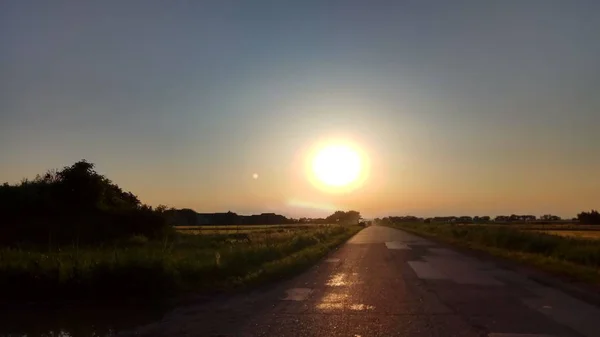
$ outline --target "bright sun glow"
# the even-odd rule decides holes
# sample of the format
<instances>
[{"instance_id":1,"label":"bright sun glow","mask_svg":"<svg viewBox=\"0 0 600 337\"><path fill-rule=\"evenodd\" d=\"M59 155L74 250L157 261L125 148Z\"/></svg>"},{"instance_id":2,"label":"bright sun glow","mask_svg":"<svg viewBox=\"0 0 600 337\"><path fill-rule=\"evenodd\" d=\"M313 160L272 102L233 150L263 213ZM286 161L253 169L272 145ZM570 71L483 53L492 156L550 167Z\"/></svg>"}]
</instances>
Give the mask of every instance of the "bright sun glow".
<instances>
[{"instance_id":1,"label":"bright sun glow","mask_svg":"<svg viewBox=\"0 0 600 337\"><path fill-rule=\"evenodd\" d=\"M317 152L312 161L312 170L317 179L322 183L328 186L335 187L343 187L351 184L358 180L361 174L361 157L356 151L349 147L344 145L330 145L323 148Z\"/></svg>"}]
</instances>

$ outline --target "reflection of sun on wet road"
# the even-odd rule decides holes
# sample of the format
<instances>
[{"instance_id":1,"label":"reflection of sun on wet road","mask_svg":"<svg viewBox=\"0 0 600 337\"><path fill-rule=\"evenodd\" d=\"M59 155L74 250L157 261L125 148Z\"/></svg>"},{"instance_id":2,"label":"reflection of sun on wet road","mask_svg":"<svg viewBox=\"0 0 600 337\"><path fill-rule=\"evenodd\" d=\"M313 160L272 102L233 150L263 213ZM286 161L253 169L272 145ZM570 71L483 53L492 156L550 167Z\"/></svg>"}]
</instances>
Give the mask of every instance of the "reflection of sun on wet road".
<instances>
[{"instance_id":1,"label":"reflection of sun on wet road","mask_svg":"<svg viewBox=\"0 0 600 337\"><path fill-rule=\"evenodd\" d=\"M344 293L329 293L322 298L321 301L316 304L316 308L322 310L342 310L344 307L344 301L348 298L348 294Z\"/></svg>"},{"instance_id":2,"label":"reflection of sun on wet road","mask_svg":"<svg viewBox=\"0 0 600 337\"><path fill-rule=\"evenodd\" d=\"M358 279L359 274L355 272L350 274L344 273L334 273L328 280L325 285L332 288L330 289L325 288L325 294L319 300L316 305L316 309L324 311L338 311L349 310L356 311L371 310L375 308L373 305L368 305L361 303L352 303L351 301L353 297L350 296L351 292L356 289L351 286L362 283Z\"/></svg>"},{"instance_id":3,"label":"reflection of sun on wet road","mask_svg":"<svg viewBox=\"0 0 600 337\"><path fill-rule=\"evenodd\" d=\"M335 287L347 285L346 280L345 282L346 275L343 273L338 273L334 275L330 278L330 279L326 284L326 285Z\"/></svg>"},{"instance_id":4,"label":"reflection of sun on wet road","mask_svg":"<svg viewBox=\"0 0 600 337\"><path fill-rule=\"evenodd\" d=\"M369 310L373 310L375 307L371 305L359 304L353 304L351 305L350 306L350 310L358 311Z\"/></svg>"},{"instance_id":5,"label":"reflection of sun on wet road","mask_svg":"<svg viewBox=\"0 0 600 337\"><path fill-rule=\"evenodd\" d=\"M139 336L337 336L389 336L522 337L560 336L569 337L600 337L599 309L556 290L537 283L520 274L498 267L493 263L479 260L442 247L428 240L398 230L375 226L366 228L338 250L302 275L268 289L180 308L155 324L137 329Z\"/></svg>"}]
</instances>

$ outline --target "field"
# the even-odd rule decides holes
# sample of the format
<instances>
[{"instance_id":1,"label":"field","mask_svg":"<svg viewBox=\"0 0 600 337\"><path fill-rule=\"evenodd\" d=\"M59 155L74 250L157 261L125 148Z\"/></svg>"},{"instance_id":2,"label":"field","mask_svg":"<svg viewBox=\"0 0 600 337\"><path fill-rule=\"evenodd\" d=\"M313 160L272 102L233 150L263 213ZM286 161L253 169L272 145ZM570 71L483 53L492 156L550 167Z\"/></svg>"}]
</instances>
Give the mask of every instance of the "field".
<instances>
[{"instance_id":1,"label":"field","mask_svg":"<svg viewBox=\"0 0 600 337\"><path fill-rule=\"evenodd\" d=\"M600 240L600 230L568 230L562 229L564 230L547 230L539 231L537 232L553 235L576 238L594 240Z\"/></svg>"},{"instance_id":2,"label":"field","mask_svg":"<svg viewBox=\"0 0 600 337\"><path fill-rule=\"evenodd\" d=\"M307 267L360 230L359 226L322 225L318 226L258 226L237 232L230 228L180 229L174 237L160 242L148 240L144 237L133 237L125 242L109 246L80 248L73 246L50 250L25 250L4 248L0 250L0 296L4 299L69 299L149 296L153 298L188 292L203 292L226 291L284 277Z\"/></svg>"},{"instance_id":3,"label":"field","mask_svg":"<svg viewBox=\"0 0 600 337\"><path fill-rule=\"evenodd\" d=\"M280 225L230 225L222 226L224 225L214 226L215 225L207 226L175 226L175 228L178 232L188 234L222 234L245 233L270 232L274 231L283 231L281 230L292 231L297 230L331 226L336 226L332 224L284 224Z\"/></svg>"},{"instance_id":4,"label":"field","mask_svg":"<svg viewBox=\"0 0 600 337\"><path fill-rule=\"evenodd\" d=\"M514 259L569 278L594 283L600 283L600 242L596 241L600 238L600 231L597 226L578 226L583 230L573 230L572 225L544 225L544 231L536 226L526 225L509 226L485 225L465 225L434 223L398 223L389 225L456 245L483 251L506 258Z\"/></svg>"},{"instance_id":5,"label":"field","mask_svg":"<svg viewBox=\"0 0 600 337\"><path fill-rule=\"evenodd\" d=\"M514 228L522 230L571 230L584 231L588 230L593 231L600 231L600 226L596 225L585 225L573 223L511 223L503 224L491 223L489 224L472 224L475 226L498 227L505 227Z\"/></svg>"},{"instance_id":6,"label":"field","mask_svg":"<svg viewBox=\"0 0 600 337\"><path fill-rule=\"evenodd\" d=\"M521 224L513 224L509 225L511 229L517 229L525 231L531 231L558 236L594 240L600 240L600 226L596 225L585 225L569 223L559 224L532 224L525 223ZM495 225L486 224L485 227L498 227L496 228L506 227L507 225ZM478 227L483 225L474 225Z\"/></svg>"},{"instance_id":7,"label":"field","mask_svg":"<svg viewBox=\"0 0 600 337\"><path fill-rule=\"evenodd\" d=\"M493 228L506 228L515 229L559 236L593 240L600 240L600 226L596 225L585 225L569 223L557 224L516 223L518 224L471 224L459 225L462 226L469 226Z\"/></svg>"}]
</instances>

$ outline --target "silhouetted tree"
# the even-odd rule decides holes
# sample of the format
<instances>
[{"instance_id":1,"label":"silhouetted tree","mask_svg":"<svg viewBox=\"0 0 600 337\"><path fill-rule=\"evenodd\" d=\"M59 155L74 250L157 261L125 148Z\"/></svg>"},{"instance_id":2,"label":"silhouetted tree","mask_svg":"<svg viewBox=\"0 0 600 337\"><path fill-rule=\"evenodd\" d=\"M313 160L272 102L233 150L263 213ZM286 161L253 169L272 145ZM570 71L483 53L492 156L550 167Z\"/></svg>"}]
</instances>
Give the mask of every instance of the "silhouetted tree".
<instances>
[{"instance_id":1,"label":"silhouetted tree","mask_svg":"<svg viewBox=\"0 0 600 337\"><path fill-rule=\"evenodd\" d=\"M461 223L469 223L473 222L473 218L469 216L461 216L457 218L457 221Z\"/></svg>"},{"instance_id":2,"label":"silhouetted tree","mask_svg":"<svg viewBox=\"0 0 600 337\"><path fill-rule=\"evenodd\" d=\"M406 216L393 216L387 217L383 219L384 222L393 223L398 223L417 222L421 222L424 220L421 218L419 218L415 216L408 215Z\"/></svg>"},{"instance_id":3,"label":"silhouetted tree","mask_svg":"<svg viewBox=\"0 0 600 337\"><path fill-rule=\"evenodd\" d=\"M431 219L431 222L446 222L453 223L457 221L457 217L455 216L439 216Z\"/></svg>"},{"instance_id":4,"label":"silhouetted tree","mask_svg":"<svg viewBox=\"0 0 600 337\"><path fill-rule=\"evenodd\" d=\"M52 170L32 180L25 179L15 185L3 184L0 188L0 211L4 218L0 225L0 243L9 244L20 242L41 243L51 241L56 243L87 242L99 242L137 234L153 237L161 236L168 232L169 228L163 215L152 210L150 206L143 205L133 193L124 191L105 177L96 172L92 163L83 160L59 170Z\"/></svg>"},{"instance_id":5,"label":"silhouetted tree","mask_svg":"<svg viewBox=\"0 0 600 337\"><path fill-rule=\"evenodd\" d=\"M328 216L325 220L330 223L353 224L357 224L360 222L361 218L360 212L352 210L346 212L342 211L337 211L332 214L333 215Z\"/></svg>"},{"instance_id":6,"label":"silhouetted tree","mask_svg":"<svg viewBox=\"0 0 600 337\"><path fill-rule=\"evenodd\" d=\"M352 210L351 210L347 212L346 211L345 221L352 224L356 224L360 222L362 218L360 212Z\"/></svg>"},{"instance_id":7,"label":"silhouetted tree","mask_svg":"<svg viewBox=\"0 0 600 337\"><path fill-rule=\"evenodd\" d=\"M553 215L549 214L547 214L540 217L540 220L549 221L559 221L562 219L558 216Z\"/></svg>"},{"instance_id":8,"label":"silhouetted tree","mask_svg":"<svg viewBox=\"0 0 600 337\"><path fill-rule=\"evenodd\" d=\"M600 224L600 214L599 212L595 210L591 210L590 212L582 212L577 215L577 218L581 224Z\"/></svg>"}]
</instances>

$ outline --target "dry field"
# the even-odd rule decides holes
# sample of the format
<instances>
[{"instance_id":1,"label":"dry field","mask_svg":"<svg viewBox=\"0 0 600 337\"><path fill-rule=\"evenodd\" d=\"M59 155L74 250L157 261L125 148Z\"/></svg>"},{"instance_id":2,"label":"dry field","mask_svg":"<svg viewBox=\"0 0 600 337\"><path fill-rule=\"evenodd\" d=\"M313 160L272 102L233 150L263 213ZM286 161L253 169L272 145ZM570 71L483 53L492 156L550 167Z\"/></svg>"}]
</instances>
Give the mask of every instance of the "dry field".
<instances>
[{"instance_id":1,"label":"dry field","mask_svg":"<svg viewBox=\"0 0 600 337\"><path fill-rule=\"evenodd\" d=\"M553 230L537 231L539 232L554 235L565 237L584 239L600 240L600 229L593 230L589 229L585 229L583 230Z\"/></svg>"},{"instance_id":2,"label":"dry field","mask_svg":"<svg viewBox=\"0 0 600 337\"><path fill-rule=\"evenodd\" d=\"M584 225L576 223L552 223L548 224L532 223L517 223L515 224L493 224L473 225L476 226L480 226L502 228L515 228L521 230L548 234L565 237L584 239L600 240L600 226L596 225Z\"/></svg>"},{"instance_id":3,"label":"dry field","mask_svg":"<svg viewBox=\"0 0 600 337\"><path fill-rule=\"evenodd\" d=\"M310 229L324 227L335 226L337 225L321 224L283 224L281 225L220 225L216 226L212 225L194 226L176 226L175 229L179 232L187 234L225 234L248 233L271 232L284 232L289 230Z\"/></svg>"}]
</instances>

